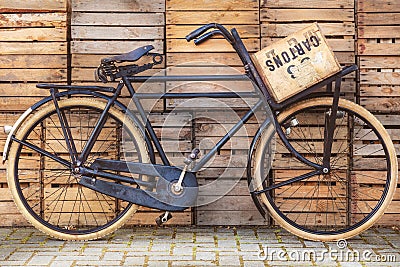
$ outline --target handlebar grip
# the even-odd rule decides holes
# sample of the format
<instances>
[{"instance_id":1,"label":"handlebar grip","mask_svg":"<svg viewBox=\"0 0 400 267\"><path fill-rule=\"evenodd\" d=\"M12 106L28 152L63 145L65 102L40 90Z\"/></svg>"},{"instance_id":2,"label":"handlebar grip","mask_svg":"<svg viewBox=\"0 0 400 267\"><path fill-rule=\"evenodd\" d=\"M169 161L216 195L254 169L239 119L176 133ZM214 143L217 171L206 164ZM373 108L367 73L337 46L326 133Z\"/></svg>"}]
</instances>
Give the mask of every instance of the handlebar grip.
<instances>
[{"instance_id":1,"label":"handlebar grip","mask_svg":"<svg viewBox=\"0 0 400 267\"><path fill-rule=\"evenodd\" d=\"M188 41L188 42L195 38L196 38L203 33L209 29L215 27L215 23L209 23L211 24L207 24L193 31L184 38Z\"/></svg>"}]
</instances>

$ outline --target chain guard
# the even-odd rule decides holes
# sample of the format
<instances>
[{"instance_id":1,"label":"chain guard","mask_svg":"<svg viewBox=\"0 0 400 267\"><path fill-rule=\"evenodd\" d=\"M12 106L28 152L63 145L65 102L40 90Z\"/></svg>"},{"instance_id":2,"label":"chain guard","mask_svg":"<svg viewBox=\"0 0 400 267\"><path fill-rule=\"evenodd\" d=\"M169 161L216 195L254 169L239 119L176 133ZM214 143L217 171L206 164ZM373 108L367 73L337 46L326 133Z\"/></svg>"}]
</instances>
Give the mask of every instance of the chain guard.
<instances>
[{"instance_id":1,"label":"chain guard","mask_svg":"<svg viewBox=\"0 0 400 267\"><path fill-rule=\"evenodd\" d=\"M181 211L187 208L195 205L198 192L198 186L195 174L191 172L186 172L182 185L183 189L181 193L177 194L173 192L172 187L179 179L182 170L176 167L151 164L106 160L98 159L90 166L95 170L107 170L136 173L152 177L158 177L154 191L147 190L139 188L135 188L129 185L111 182L98 178L86 176L81 177L79 184L104 194L142 206L168 211Z\"/></svg>"}]
</instances>

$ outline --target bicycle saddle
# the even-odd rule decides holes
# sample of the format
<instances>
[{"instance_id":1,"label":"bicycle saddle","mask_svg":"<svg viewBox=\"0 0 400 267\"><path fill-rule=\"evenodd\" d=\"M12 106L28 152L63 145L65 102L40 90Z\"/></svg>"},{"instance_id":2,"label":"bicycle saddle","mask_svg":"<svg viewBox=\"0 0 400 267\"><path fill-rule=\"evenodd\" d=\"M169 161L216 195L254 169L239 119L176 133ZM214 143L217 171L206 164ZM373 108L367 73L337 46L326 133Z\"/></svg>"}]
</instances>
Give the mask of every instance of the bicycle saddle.
<instances>
[{"instance_id":1,"label":"bicycle saddle","mask_svg":"<svg viewBox=\"0 0 400 267\"><path fill-rule=\"evenodd\" d=\"M109 61L126 62L124 61L132 62L136 61L146 54L150 51L154 49L154 46L152 45L148 45L146 46L140 47L134 50L127 53L104 59L102 61Z\"/></svg>"}]
</instances>

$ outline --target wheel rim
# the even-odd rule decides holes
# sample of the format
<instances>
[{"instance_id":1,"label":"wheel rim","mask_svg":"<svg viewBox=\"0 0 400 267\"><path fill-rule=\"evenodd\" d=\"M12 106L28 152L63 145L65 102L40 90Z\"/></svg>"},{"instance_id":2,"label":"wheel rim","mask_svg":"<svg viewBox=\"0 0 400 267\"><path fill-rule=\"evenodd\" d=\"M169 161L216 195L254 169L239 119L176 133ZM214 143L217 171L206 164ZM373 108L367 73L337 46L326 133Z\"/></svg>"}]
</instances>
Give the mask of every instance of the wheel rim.
<instances>
[{"instance_id":1,"label":"wheel rim","mask_svg":"<svg viewBox=\"0 0 400 267\"><path fill-rule=\"evenodd\" d=\"M19 145L17 150L14 171L14 180L19 197L29 214L42 224L51 229L58 232L75 235L83 235L98 232L113 225L129 211L137 207L133 204L115 199L83 187L77 184L78 177L74 177L66 167L60 168L62 165L49 162L49 158L44 158L38 154ZM43 140L43 131L47 140L39 142L49 151L64 158L67 153L65 141L60 139L61 131L56 113L52 111L37 121L26 133L22 140L34 141L36 139ZM83 148L88 137L102 110L97 108L80 105L65 107L68 122L73 133L74 139L78 152ZM109 114L105 127L101 131L99 138L88 159L86 166L90 165L96 157L109 158L122 157L121 144L115 146L111 145L121 138L123 121ZM29 160L40 164L39 168L33 169L32 173L36 173L37 178L33 178L27 168L22 167L22 163L26 164ZM130 153L131 160L136 157L136 161L141 161L141 153ZM140 151L134 139L130 138L136 151ZM44 185L42 189L40 183Z\"/></svg>"},{"instance_id":2,"label":"wheel rim","mask_svg":"<svg viewBox=\"0 0 400 267\"><path fill-rule=\"evenodd\" d=\"M345 157L355 157L349 169L341 163L340 154L345 154L343 147L337 146L337 153L333 163L330 179L312 177L295 184L277 189L272 192L261 197L262 202L268 201L275 214L292 227L304 232L319 235L337 235L351 231L367 223L381 208L387 196L391 180L391 166L386 145L378 131L368 123L364 117L348 109L341 107L345 114L339 123L348 122L349 118L353 118L352 125L353 133L348 134L335 129L334 138L336 138L333 150L340 139L339 135L349 135L343 140L347 140L346 148L352 152ZM306 109L328 107L328 105L311 106L300 109L284 118L280 125L284 125L294 117L300 121L299 127L290 127L292 136L298 134L297 138L288 137L296 149L310 152L310 147L318 147L317 132L314 137L304 132L316 126L309 122L307 124L301 117ZM325 183L325 191L329 182L335 189L315 197L317 191L312 191L311 185L315 184L314 188L322 188L321 184ZM274 180L278 182L294 176L284 176L285 170L279 170L274 172ZM318 163L322 163L322 153L307 153L308 158ZM290 165L291 156L285 158L278 153L278 159L273 163L281 160ZM313 144L296 142L301 137L311 139ZM345 198L337 191L340 186L344 187ZM355 137L353 141L347 141L351 134ZM299 176L302 168L294 168ZM283 147L282 142L278 141L277 146ZM322 201L317 199L329 200L329 196L333 201ZM341 219L341 223L338 222L338 214ZM260 177L268 176L261 173ZM340 173L345 172L345 177ZM351 217L346 213L351 212ZM306 169L305 173L312 169ZM310 190L305 189L308 185ZM372 146L374 150L368 149ZM358 120L353 117L358 116ZM367 165L373 161L372 165ZM381 141L376 142L377 138Z\"/></svg>"}]
</instances>

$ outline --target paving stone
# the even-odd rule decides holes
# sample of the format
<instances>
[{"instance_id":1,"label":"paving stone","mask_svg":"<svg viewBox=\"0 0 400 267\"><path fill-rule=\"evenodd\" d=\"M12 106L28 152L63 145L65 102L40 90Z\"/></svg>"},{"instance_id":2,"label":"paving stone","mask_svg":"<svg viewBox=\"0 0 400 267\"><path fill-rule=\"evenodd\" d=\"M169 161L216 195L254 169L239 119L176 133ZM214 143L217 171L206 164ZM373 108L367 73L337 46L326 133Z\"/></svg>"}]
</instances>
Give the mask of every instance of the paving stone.
<instances>
[{"instance_id":1,"label":"paving stone","mask_svg":"<svg viewBox=\"0 0 400 267\"><path fill-rule=\"evenodd\" d=\"M34 255L32 253L22 252L16 252L12 254L11 255L7 260L10 261L26 261Z\"/></svg>"},{"instance_id":2,"label":"paving stone","mask_svg":"<svg viewBox=\"0 0 400 267\"><path fill-rule=\"evenodd\" d=\"M143 265L145 260L145 257L141 256L142 257L126 257L125 262L124 260L124 265L129 265L127 266L134 265Z\"/></svg>"},{"instance_id":3,"label":"paving stone","mask_svg":"<svg viewBox=\"0 0 400 267\"><path fill-rule=\"evenodd\" d=\"M28 266L30 265L25 265L25 261L0 261L0 266L4 267L9 266Z\"/></svg>"},{"instance_id":4,"label":"paving stone","mask_svg":"<svg viewBox=\"0 0 400 267\"><path fill-rule=\"evenodd\" d=\"M235 256L220 256L219 259L219 265L222 266L240 266L240 261L239 257Z\"/></svg>"},{"instance_id":5,"label":"paving stone","mask_svg":"<svg viewBox=\"0 0 400 267\"><path fill-rule=\"evenodd\" d=\"M34 255L30 260L28 263L28 265L46 265L50 264L50 262L56 257L54 256L36 255Z\"/></svg>"},{"instance_id":6,"label":"paving stone","mask_svg":"<svg viewBox=\"0 0 400 267\"><path fill-rule=\"evenodd\" d=\"M53 261L50 266L51 267L68 267L73 266L74 262L75 261Z\"/></svg>"},{"instance_id":7,"label":"paving stone","mask_svg":"<svg viewBox=\"0 0 400 267\"><path fill-rule=\"evenodd\" d=\"M9 257L11 253L15 251L15 248L6 248L0 247L0 260L5 260L6 257L7 259L8 255Z\"/></svg>"},{"instance_id":8,"label":"paving stone","mask_svg":"<svg viewBox=\"0 0 400 267\"><path fill-rule=\"evenodd\" d=\"M196 252L196 260L200 260L211 261L216 259L216 255L215 252L211 252L211 251L209 252Z\"/></svg>"},{"instance_id":9,"label":"paving stone","mask_svg":"<svg viewBox=\"0 0 400 267\"><path fill-rule=\"evenodd\" d=\"M171 244L169 243L164 244L160 243L162 244L153 244L151 248L151 251L170 251L171 247Z\"/></svg>"},{"instance_id":10,"label":"paving stone","mask_svg":"<svg viewBox=\"0 0 400 267\"><path fill-rule=\"evenodd\" d=\"M168 267L169 264L168 261L149 261L148 263L148 267Z\"/></svg>"},{"instance_id":11,"label":"paving stone","mask_svg":"<svg viewBox=\"0 0 400 267\"><path fill-rule=\"evenodd\" d=\"M244 267L263 267L265 266L263 261L250 261L244 260L243 265L244 263Z\"/></svg>"},{"instance_id":12,"label":"paving stone","mask_svg":"<svg viewBox=\"0 0 400 267\"><path fill-rule=\"evenodd\" d=\"M101 260L104 261L122 261L123 258L125 254L124 252L111 251L107 251L104 255Z\"/></svg>"},{"instance_id":13,"label":"paving stone","mask_svg":"<svg viewBox=\"0 0 400 267\"><path fill-rule=\"evenodd\" d=\"M226 247L232 247L236 248L237 246L236 240L218 240L218 246L219 248Z\"/></svg>"},{"instance_id":14,"label":"paving stone","mask_svg":"<svg viewBox=\"0 0 400 267\"><path fill-rule=\"evenodd\" d=\"M241 243L240 246L240 250L243 251L258 251L260 249L260 245L257 243L248 244L246 243Z\"/></svg>"},{"instance_id":15,"label":"paving stone","mask_svg":"<svg viewBox=\"0 0 400 267\"><path fill-rule=\"evenodd\" d=\"M189 267L208 266L217 266L215 261L192 261L188 262L182 261L173 261L172 264L172 266L182 266Z\"/></svg>"}]
</instances>

